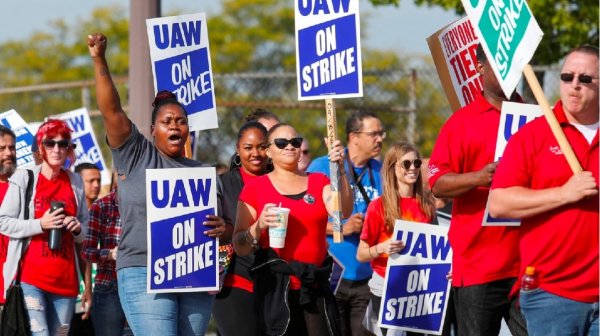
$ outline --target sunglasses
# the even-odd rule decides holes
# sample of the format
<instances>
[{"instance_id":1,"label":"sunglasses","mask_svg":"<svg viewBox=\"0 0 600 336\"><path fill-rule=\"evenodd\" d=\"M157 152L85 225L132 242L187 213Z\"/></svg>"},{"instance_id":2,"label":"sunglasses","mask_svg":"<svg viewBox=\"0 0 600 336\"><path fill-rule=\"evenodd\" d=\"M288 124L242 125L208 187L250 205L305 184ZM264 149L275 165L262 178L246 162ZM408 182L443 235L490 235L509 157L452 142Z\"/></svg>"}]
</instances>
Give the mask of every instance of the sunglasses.
<instances>
[{"instance_id":1,"label":"sunglasses","mask_svg":"<svg viewBox=\"0 0 600 336\"><path fill-rule=\"evenodd\" d=\"M64 140L57 140L59 141L51 140L46 140L42 141L42 143L45 147L49 149L53 149L57 144L60 149L66 149L70 147L71 145L70 141L68 140L62 139ZM75 147L74 143L73 145L73 149Z\"/></svg>"},{"instance_id":2,"label":"sunglasses","mask_svg":"<svg viewBox=\"0 0 600 336\"><path fill-rule=\"evenodd\" d=\"M286 148L288 144L290 144L295 148L300 148L303 141L303 137L297 137L295 138L290 139L278 138L274 139L272 144L274 144L277 148L282 149Z\"/></svg>"},{"instance_id":3,"label":"sunglasses","mask_svg":"<svg viewBox=\"0 0 600 336\"><path fill-rule=\"evenodd\" d=\"M415 168L418 169L422 166L422 160L417 158L418 159L410 160L405 160L401 161L401 164L403 168L407 170L410 169L410 168L413 164Z\"/></svg>"},{"instance_id":4,"label":"sunglasses","mask_svg":"<svg viewBox=\"0 0 600 336\"><path fill-rule=\"evenodd\" d=\"M579 74L578 79L579 83L584 84L588 84L592 83L593 79L597 79L597 77L593 77L589 75ZM563 82L567 83L571 83L575 79L575 75L571 73L562 73L560 74L560 78Z\"/></svg>"}]
</instances>

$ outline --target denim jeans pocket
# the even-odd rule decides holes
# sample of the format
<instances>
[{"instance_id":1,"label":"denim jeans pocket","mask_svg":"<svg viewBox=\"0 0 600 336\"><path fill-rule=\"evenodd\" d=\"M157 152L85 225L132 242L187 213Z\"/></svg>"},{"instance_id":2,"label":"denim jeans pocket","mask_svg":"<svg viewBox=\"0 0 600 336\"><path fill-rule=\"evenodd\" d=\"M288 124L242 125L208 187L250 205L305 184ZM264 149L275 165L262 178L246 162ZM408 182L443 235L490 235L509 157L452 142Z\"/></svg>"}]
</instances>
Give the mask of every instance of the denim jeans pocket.
<instances>
[{"instance_id":1,"label":"denim jeans pocket","mask_svg":"<svg viewBox=\"0 0 600 336\"><path fill-rule=\"evenodd\" d=\"M115 281L108 284L96 284L94 287L94 292L96 292L106 294L112 293L118 291L118 286L116 281Z\"/></svg>"}]
</instances>

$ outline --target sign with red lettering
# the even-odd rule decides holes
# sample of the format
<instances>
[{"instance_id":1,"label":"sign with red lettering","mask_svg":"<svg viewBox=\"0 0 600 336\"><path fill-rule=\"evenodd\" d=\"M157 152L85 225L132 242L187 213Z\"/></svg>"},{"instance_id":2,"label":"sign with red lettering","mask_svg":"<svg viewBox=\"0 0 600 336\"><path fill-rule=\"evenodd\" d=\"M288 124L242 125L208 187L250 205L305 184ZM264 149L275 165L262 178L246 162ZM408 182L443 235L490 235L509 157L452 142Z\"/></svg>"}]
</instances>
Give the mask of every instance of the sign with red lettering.
<instances>
[{"instance_id":1,"label":"sign with red lettering","mask_svg":"<svg viewBox=\"0 0 600 336\"><path fill-rule=\"evenodd\" d=\"M439 76L448 100L453 110L457 110L473 101L477 93L482 90L482 80L477 70L477 60L475 55L477 46L479 41L467 16L444 27L426 39L428 44Z\"/></svg>"}]
</instances>

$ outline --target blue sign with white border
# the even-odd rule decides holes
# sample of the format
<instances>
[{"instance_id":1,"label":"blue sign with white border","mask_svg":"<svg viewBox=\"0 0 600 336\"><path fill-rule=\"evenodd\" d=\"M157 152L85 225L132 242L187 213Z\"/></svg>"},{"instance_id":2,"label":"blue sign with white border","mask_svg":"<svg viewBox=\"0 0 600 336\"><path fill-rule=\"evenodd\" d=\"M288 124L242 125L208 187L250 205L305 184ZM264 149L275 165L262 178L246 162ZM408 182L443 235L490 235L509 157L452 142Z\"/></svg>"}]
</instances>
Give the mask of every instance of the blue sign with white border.
<instances>
[{"instance_id":1,"label":"blue sign with white border","mask_svg":"<svg viewBox=\"0 0 600 336\"><path fill-rule=\"evenodd\" d=\"M395 226L393 237L404 242L406 246L401 252L391 255L388 260L384 289L381 303L379 321L380 327L441 335L448 302L451 285L446 276L451 270L452 251L447 236L448 228L428 224L397 220Z\"/></svg>"},{"instance_id":2,"label":"blue sign with white border","mask_svg":"<svg viewBox=\"0 0 600 336\"><path fill-rule=\"evenodd\" d=\"M360 36L360 25L358 5L358 0L334 0L330 1L302 0L295 0L296 49L298 88L298 100L306 100L338 98L362 97L362 74Z\"/></svg>"},{"instance_id":3,"label":"blue sign with white border","mask_svg":"<svg viewBox=\"0 0 600 336\"><path fill-rule=\"evenodd\" d=\"M202 225L208 214L217 214L216 172L214 168L196 167L198 168L146 169L148 244L148 268L147 289L151 293L207 291L219 290L219 266L218 255L219 239L206 236L203 232L213 228Z\"/></svg>"},{"instance_id":4,"label":"blue sign with white border","mask_svg":"<svg viewBox=\"0 0 600 336\"><path fill-rule=\"evenodd\" d=\"M213 77L211 67L210 53L206 15L202 13L186 15L146 19L154 82L155 92L166 90L173 92L177 97L178 101L184 106L188 115L190 130L200 130L218 128Z\"/></svg>"},{"instance_id":5,"label":"blue sign with white border","mask_svg":"<svg viewBox=\"0 0 600 336\"><path fill-rule=\"evenodd\" d=\"M16 136L16 140L15 144L17 157L17 167L24 168L32 167L35 164L31 150L31 146L33 142L33 134L21 116L13 109L0 114L0 124L12 130Z\"/></svg>"}]
</instances>

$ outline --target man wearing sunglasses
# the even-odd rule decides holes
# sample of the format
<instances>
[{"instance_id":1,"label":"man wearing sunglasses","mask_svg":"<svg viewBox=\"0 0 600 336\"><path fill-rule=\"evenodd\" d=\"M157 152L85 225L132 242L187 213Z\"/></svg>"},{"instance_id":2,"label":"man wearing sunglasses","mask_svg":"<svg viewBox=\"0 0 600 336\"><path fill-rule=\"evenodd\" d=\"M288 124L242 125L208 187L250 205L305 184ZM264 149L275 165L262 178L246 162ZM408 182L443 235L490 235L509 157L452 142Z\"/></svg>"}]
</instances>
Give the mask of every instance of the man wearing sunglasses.
<instances>
[{"instance_id":1,"label":"man wearing sunglasses","mask_svg":"<svg viewBox=\"0 0 600 336\"><path fill-rule=\"evenodd\" d=\"M500 112L504 101L522 101L515 92L510 98L506 97L480 45L476 52L477 61L475 69L481 74L483 91L475 97L474 101L455 112L446 122L441 129L429 162L429 183L436 198L453 198L453 207L448 239L453 249L452 272L452 289L458 329L461 335L499 335L503 317L513 335L526 335L524 320L514 300L509 300L509 293L517 279L519 263L517 229L512 227L490 226L481 227L490 187L497 164L494 160L494 152L500 119Z\"/></svg>"},{"instance_id":2,"label":"man wearing sunglasses","mask_svg":"<svg viewBox=\"0 0 600 336\"><path fill-rule=\"evenodd\" d=\"M381 152L382 142L386 135L381 122L377 115L371 112L360 111L351 115L346 123L346 137L347 143L345 168L354 194L354 206L352 215L342 226L344 241L340 243L333 243L331 220L328 226L328 235L329 251L341 265L344 269L335 293L340 313L343 335L364 335L368 332L361 324L371 297L368 281L371 277L372 271L369 263L362 263L355 259L362 229L364 217L369 202L382 194L381 171L381 163L375 159ZM308 172L321 172L330 176L328 156L324 156L315 159L309 166Z\"/></svg>"},{"instance_id":3,"label":"man wearing sunglasses","mask_svg":"<svg viewBox=\"0 0 600 336\"><path fill-rule=\"evenodd\" d=\"M490 214L506 218L522 218L520 247L521 263L521 276L527 266L535 267L535 274L539 284L537 290L520 290L520 303L530 335L598 335L599 259L598 135L599 115L599 60L598 47L584 46L573 50L566 56L561 73L560 94L561 99L554 107L555 115L584 172L573 174L545 118L539 118L529 123L510 138L495 176L490 197Z\"/></svg>"}]
</instances>

